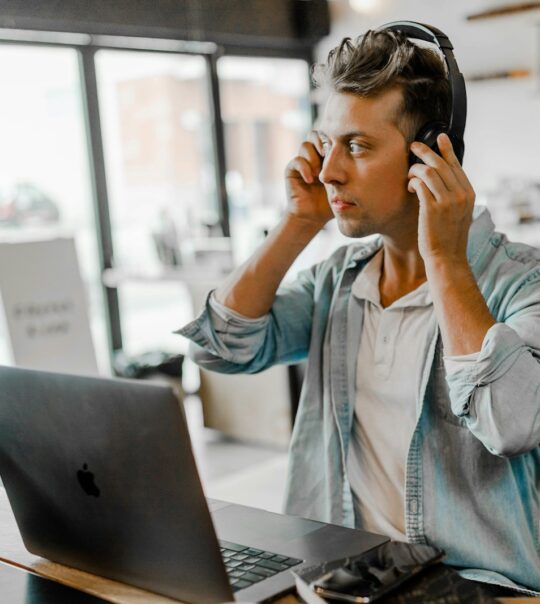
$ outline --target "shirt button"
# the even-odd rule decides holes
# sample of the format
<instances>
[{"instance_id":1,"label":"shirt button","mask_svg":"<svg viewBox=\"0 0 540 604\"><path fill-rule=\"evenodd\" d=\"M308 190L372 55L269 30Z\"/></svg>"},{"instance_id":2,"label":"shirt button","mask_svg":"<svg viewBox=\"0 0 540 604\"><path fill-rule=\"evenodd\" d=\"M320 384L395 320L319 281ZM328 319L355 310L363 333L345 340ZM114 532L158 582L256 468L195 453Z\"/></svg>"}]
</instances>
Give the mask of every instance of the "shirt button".
<instances>
[{"instance_id":1,"label":"shirt button","mask_svg":"<svg viewBox=\"0 0 540 604\"><path fill-rule=\"evenodd\" d=\"M383 342L386 344L388 341L388 337L386 336L383 337Z\"/></svg>"}]
</instances>

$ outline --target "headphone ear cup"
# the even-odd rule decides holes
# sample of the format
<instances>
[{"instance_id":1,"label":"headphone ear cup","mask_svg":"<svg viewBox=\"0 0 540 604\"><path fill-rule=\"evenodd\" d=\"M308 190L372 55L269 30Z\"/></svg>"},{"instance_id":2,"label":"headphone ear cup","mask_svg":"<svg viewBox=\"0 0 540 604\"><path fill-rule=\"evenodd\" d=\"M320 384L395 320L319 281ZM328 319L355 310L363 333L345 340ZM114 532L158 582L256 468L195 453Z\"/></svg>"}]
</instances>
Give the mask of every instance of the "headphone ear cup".
<instances>
[{"instance_id":1,"label":"headphone ear cup","mask_svg":"<svg viewBox=\"0 0 540 604\"><path fill-rule=\"evenodd\" d=\"M438 135L447 131L447 126L444 122L438 121L432 121L434 122L429 122L420 128L413 141L418 141L424 143L439 155L441 155L437 142ZM423 161L411 152L409 152L409 161L410 165L417 163L424 163Z\"/></svg>"}]
</instances>

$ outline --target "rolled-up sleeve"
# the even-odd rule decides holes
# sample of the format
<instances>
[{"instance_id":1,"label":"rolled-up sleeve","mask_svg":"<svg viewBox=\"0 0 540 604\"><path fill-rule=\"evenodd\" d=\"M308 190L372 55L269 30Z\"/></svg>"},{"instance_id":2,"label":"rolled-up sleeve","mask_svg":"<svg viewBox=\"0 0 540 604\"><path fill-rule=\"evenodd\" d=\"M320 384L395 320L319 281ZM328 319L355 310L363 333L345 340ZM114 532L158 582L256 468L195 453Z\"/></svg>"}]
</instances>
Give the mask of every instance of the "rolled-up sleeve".
<instances>
[{"instance_id":1,"label":"rolled-up sleeve","mask_svg":"<svg viewBox=\"0 0 540 604\"><path fill-rule=\"evenodd\" d=\"M196 319L175 332L191 340L189 355L196 363L205 368L226 373L246 372L255 373L263 370L277 363L294 363L306 357L309 346L313 312L316 266L300 273L294 282L282 285L279 289L270 312L263 316L255 319L244 317L219 303L210 292L201 314Z\"/></svg>"},{"instance_id":2,"label":"rolled-up sleeve","mask_svg":"<svg viewBox=\"0 0 540 604\"><path fill-rule=\"evenodd\" d=\"M449 388L453 414L463 418L468 429L494 454L507 457L527 452L540 445L540 298L535 305L530 303L503 322L496 323L487 332L476 361L462 364L460 369L448 372L446 377ZM536 288L536 295L540 297L540 289Z\"/></svg>"},{"instance_id":3,"label":"rolled-up sleeve","mask_svg":"<svg viewBox=\"0 0 540 604\"><path fill-rule=\"evenodd\" d=\"M260 346L260 342L269 320L269 314L253 320L237 314L216 302L213 290L208 296L202 312L196 319L176 332L186 337L199 347L205 350L215 357L234 364L246 364L252 360L254 353Z\"/></svg>"}]
</instances>

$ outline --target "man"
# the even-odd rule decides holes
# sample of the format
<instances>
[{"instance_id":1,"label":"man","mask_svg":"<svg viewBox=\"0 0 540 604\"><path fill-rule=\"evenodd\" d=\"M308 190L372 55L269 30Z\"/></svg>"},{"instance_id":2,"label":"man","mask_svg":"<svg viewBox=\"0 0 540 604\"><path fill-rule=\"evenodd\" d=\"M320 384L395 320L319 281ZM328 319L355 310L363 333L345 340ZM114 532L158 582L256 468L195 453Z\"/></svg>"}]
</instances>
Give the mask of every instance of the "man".
<instances>
[{"instance_id":1,"label":"man","mask_svg":"<svg viewBox=\"0 0 540 604\"><path fill-rule=\"evenodd\" d=\"M355 43L346 39L315 73L329 91L320 129L305 142L285 170L289 203L284 217L257 252L211 295L201 316L180 331L193 341L192 355L202 367L230 373L260 371L276 363L293 363L308 356L308 367L291 445L286 512L324 521L360 527L414 543L433 543L446 550L448 563L462 569L464 577L505 586L540 591L540 364L540 254L527 246L510 243L496 231L486 209L474 208L475 194L446 134L438 136L439 155L413 138L425 121L449 119L449 88L442 62L434 51L417 47L399 33L369 32ZM305 246L333 216L343 234L353 238L379 233L377 241L352 243L300 275L293 283L281 284L284 275ZM424 163L409 163L410 151Z\"/></svg>"}]
</instances>

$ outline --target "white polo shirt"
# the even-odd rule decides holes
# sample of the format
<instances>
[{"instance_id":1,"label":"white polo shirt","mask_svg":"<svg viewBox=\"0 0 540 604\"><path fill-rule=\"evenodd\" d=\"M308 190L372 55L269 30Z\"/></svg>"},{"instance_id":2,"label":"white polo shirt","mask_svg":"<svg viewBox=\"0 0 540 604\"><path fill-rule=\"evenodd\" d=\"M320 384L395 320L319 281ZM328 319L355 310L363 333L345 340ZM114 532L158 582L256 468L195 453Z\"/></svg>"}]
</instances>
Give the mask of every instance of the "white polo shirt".
<instances>
[{"instance_id":1,"label":"white polo shirt","mask_svg":"<svg viewBox=\"0 0 540 604\"><path fill-rule=\"evenodd\" d=\"M426 350L426 341L434 336L433 306L427 282L386 308L380 305L379 284L384 250L380 250L369 262L353 283L352 294L365 303L364 318L357 363L355 412L348 458L348 476L352 488L354 504L365 529L384 534L394 539L406 541L404 498L405 472L408 449L416 424L420 382L426 360L418 351Z\"/></svg>"}]
</instances>

